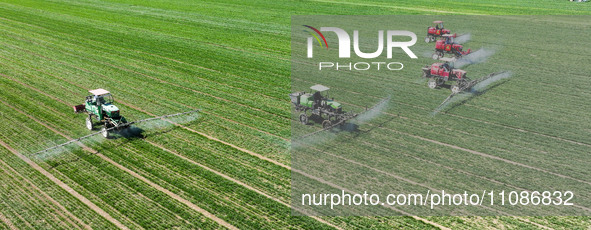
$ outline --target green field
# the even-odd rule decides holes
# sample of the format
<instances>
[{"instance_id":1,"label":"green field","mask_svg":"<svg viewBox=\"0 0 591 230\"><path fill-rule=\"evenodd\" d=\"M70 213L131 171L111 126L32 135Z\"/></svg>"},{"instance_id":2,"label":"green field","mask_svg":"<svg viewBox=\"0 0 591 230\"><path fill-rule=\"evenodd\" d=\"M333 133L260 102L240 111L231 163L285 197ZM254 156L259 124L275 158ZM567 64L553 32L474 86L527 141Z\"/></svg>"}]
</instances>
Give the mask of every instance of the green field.
<instances>
[{"instance_id":1,"label":"green field","mask_svg":"<svg viewBox=\"0 0 591 230\"><path fill-rule=\"evenodd\" d=\"M0 1L0 174L2 181L0 212L0 228L17 229L127 228L132 229L198 229L229 228L250 229L413 228L578 228L591 228L591 221L584 217L323 217L291 216L291 174L300 174L291 170L290 144L292 113L287 95L291 91L290 68L290 21L292 15L323 14L558 14L590 14L589 4L550 0L542 1L407 1L394 3L386 1L173 1L105 1L75 0L37 1ZM486 73L500 68L510 69L520 76L503 85L505 94L493 91L440 115L446 120L434 119L428 114L449 92L429 90L413 76L399 81L398 94L409 96L393 98L388 113L360 128L366 130L384 123L361 138L382 138L392 132L399 134L382 142L404 146L399 153L410 159L425 153L446 155L453 161L431 162L474 174L494 172L474 172L469 161L485 161L514 170L524 170L519 166L476 156L459 162L462 150L419 139L427 139L520 162L551 158L553 152L565 153L561 157L579 158L565 169L574 177L585 177L584 165L591 143L589 117L589 101L587 56L570 56L568 52L589 53L584 39L572 41L579 49L542 46L547 31L535 30L527 47L514 47L518 52L502 52L486 64L471 67L473 72ZM87 90L104 87L114 94L116 102L128 121L202 108L199 119L181 125L146 130L143 138L84 142L85 148L76 148L46 157L34 155L36 151L89 133L84 124L84 115L73 113L71 106L82 103ZM566 17L559 24L562 29L552 32L556 41L562 36L577 37L580 30L589 28L589 22ZM503 60L528 57L527 49L535 49L538 55L552 55L559 61L536 68L539 60L526 58L524 68ZM475 47L489 45L496 33L482 29L468 45ZM345 93L354 89L336 85L348 106L361 108L367 104ZM564 166L542 161L544 168L552 173L564 170ZM554 70L569 67L568 77ZM454 132L441 132L431 127L446 127ZM370 151L384 146L364 146L363 151ZM493 145L481 137L489 135L495 139ZM408 170L408 179L421 181ZM499 115L516 117L505 120ZM532 117L533 110L543 112ZM551 97L538 97L545 92Z\"/></svg>"}]
</instances>

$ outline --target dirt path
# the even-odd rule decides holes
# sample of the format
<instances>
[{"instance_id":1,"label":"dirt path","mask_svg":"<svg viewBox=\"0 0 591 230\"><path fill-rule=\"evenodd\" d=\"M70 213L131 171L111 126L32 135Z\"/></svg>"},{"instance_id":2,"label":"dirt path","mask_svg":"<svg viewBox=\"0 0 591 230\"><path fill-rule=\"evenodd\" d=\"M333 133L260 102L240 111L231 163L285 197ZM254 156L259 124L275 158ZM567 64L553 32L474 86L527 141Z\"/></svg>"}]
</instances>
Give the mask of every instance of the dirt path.
<instances>
[{"instance_id":1,"label":"dirt path","mask_svg":"<svg viewBox=\"0 0 591 230\"><path fill-rule=\"evenodd\" d=\"M1 221L7 225L9 229L14 230L18 230L14 225L5 215L0 212L0 221Z\"/></svg>"},{"instance_id":2,"label":"dirt path","mask_svg":"<svg viewBox=\"0 0 591 230\"><path fill-rule=\"evenodd\" d=\"M187 200L172 192L154 183L146 178L123 166L119 164L95 150L87 146L80 142L77 144L87 151L94 154L104 160L112 164L118 168L124 171L146 183L152 187L168 195L174 199L182 203L199 212L205 216L215 221L219 224L229 229L239 229L219 218L205 210L195 205ZM4 104L12 108L16 111L26 116L45 127L69 140L73 140L74 139L57 130L49 126L28 114L0 100ZM36 167L43 171L46 176L51 176L50 179L55 177L46 171L35 163L30 160L23 155L15 151L14 153L22 159L25 158L27 163L34 164L34 168ZM82 196L72 189L68 187L70 191L77 194L82 197ZM118 222L122 226L119 228L129 229ZM107 213L101 210L104 214L108 215ZM61 183L66 186L64 183L58 180ZM5 145L1 141L0 144ZM97 208L99 207L93 204Z\"/></svg>"},{"instance_id":3,"label":"dirt path","mask_svg":"<svg viewBox=\"0 0 591 230\"><path fill-rule=\"evenodd\" d=\"M188 158L180 154L175 151L168 149L163 146L148 140L144 140L147 142L154 146L155 146L163 150L184 160L200 167L215 174L233 182L242 186L259 194L264 196L269 199L273 200L285 206L290 207L290 205L277 198L271 196L259 190L231 177L219 172L199 163ZM316 216L309 216L318 221L337 229L341 229L341 228L330 223Z\"/></svg>"},{"instance_id":4,"label":"dirt path","mask_svg":"<svg viewBox=\"0 0 591 230\"><path fill-rule=\"evenodd\" d=\"M167 119L162 119L176 126L187 130L205 137L209 139L229 146L233 148L272 163L281 167L283 167L289 170L297 172L307 177L328 185L334 188L339 188L334 185L319 178L313 177L303 172L298 170L294 170L289 166L283 164L273 160L254 152L237 146L200 132L187 127L176 123ZM445 227L436 223L417 216L411 216L413 218L420 221L430 225L435 226L441 229L449 229ZM39 121L33 117L27 114L25 114L38 123L42 125L56 133L65 137L70 140L71 138L49 126ZM137 110L145 113L151 116L157 116L149 112L140 108L120 100L120 103ZM390 208L394 210L410 216L411 215L402 211L389 206ZM9 105L8 106L24 114L23 112ZM21 83L23 85L29 88L33 88L34 87ZM55 98L53 96L41 93L51 98ZM106 157L99 153L97 153L97 156L102 157L100 156ZM91 152L96 152L94 149L90 149Z\"/></svg>"},{"instance_id":5,"label":"dirt path","mask_svg":"<svg viewBox=\"0 0 591 230\"><path fill-rule=\"evenodd\" d=\"M519 166L539 171L560 177L591 185L591 182L586 181L582 180L572 177L553 172L540 168L513 161L496 156L461 147L453 145L430 139L408 133L403 132L396 130L383 127L377 127L383 129L394 132L399 134L408 136L425 141L444 146L467 152L489 158L502 161L508 163ZM589 145L587 144L568 140L543 134L538 133L536 134L564 141L575 144L584 145ZM399 117L405 119L410 119L405 117L395 114L385 112L381 112L381 113L391 117ZM529 131L517 128L512 128L512 129L523 132L531 132ZM347 103L342 104L346 104L361 108L361 106L353 104Z\"/></svg>"},{"instance_id":6,"label":"dirt path","mask_svg":"<svg viewBox=\"0 0 591 230\"><path fill-rule=\"evenodd\" d=\"M17 156L31 166L31 167L39 172L66 191L86 205L94 211L112 223L116 226L121 229L129 229L124 225L110 215L99 207L67 185L37 164L8 145L0 140L0 144L5 148Z\"/></svg>"},{"instance_id":7,"label":"dirt path","mask_svg":"<svg viewBox=\"0 0 591 230\"><path fill-rule=\"evenodd\" d=\"M37 191L48 201L57 207L60 210L56 210L56 213L66 219L73 225L77 225L72 222L65 216L67 216L74 220L75 221L85 229L89 229L88 230L92 229L90 226L85 223L80 219L69 211L62 205L46 193L39 188L31 181L22 175L9 165L3 161L1 160L0 159L0 164L1 164L7 169L12 172L13 175L20 177L23 181L31 186L31 188Z\"/></svg>"},{"instance_id":8,"label":"dirt path","mask_svg":"<svg viewBox=\"0 0 591 230\"><path fill-rule=\"evenodd\" d=\"M229 146L233 148L259 158L263 160L268 161L274 164L292 171L291 167L244 148L235 145L216 138L182 125L174 122L168 119L162 119L176 126L200 135L209 139ZM98 156L111 163L141 180L149 184L159 186L162 190L163 188L150 181L138 174L120 165L103 155L90 148L83 146L87 151L94 152ZM156 115L124 101L121 100L118 102L131 108L145 113L151 116L156 116ZM438 224L416 216L411 216L411 217L421 221L428 224L441 228L446 229L444 226ZM57 99L57 98L35 89L35 88L12 78L8 78L17 82L22 85L29 88L33 89L38 92L53 99ZM38 121L36 121L55 132L71 140L71 138L56 130ZM310 176L300 171L295 171L305 175L311 178ZM171 195L177 195L171 192L169 190L167 194ZM49 60L52 60L43 56L39 56ZM89 70L80 69L84 71L90 72ZM326 221L318 219L320 221L326 223ZM402 212L401 210L395 209L400 212ZM180 202L184 203L183 201L179 200ZM335 225L329 224L333 227ZM38 56L38 54L32 53ZM277 198L271 198L275 200ZM183 198L176 196L181 199ZM189 203L191 202L184 200ZM209 214L214 217L216 216ZM331 185L329 186L335 187ZM196 208L200 208L196 206ZM207 211L201 209L203 211Z\"/></svg>"},{"instance_id":9,"label":"dirt path","mask_svg":"<svg viewBox=\"0 0 591 230\"><path fill-rule=\"evenodd\" d=\"M135 172L121 165L100 153L93 149L85 147L86 150L91 152L102 159L112 164L118 168L126 172L149 185L154 188L166 194L176 200L186 205L192 209L196 211L213 220L219 224L229 229L239 229L234 226L221 219L216 216L192 203L189 201L151 181Z\"/></svg>"},{"instance_id":10,"label":"dirt path","mask_svg":"<svg viewBox=\"0 0 591 230\"><path fill-rule=\"evenodd\" d=\"M173 122L167 119L163 119L166 121L174 125L203 136L211 140L224 144L241 151L257 157L264 160L268 161L285 168L291 169L291 167L283 164L271 159L259 154L243 148L237 146L233 144L229 143L208 135L204 133L194 130L182 125ZM0 74L0 76L7 78L35 91L55 100L59 101L66 105L68 105L67 103L53 96L39 90L31 86L17 80L4 74ZM151 116L156 116L156 115L140 108L124 101L119 99L119 103L120 103L131 108L145 113Z\"/></svg>"},{"instance_id":11,"label":"dirt path","mask_svg":"<svg viewBox=\"0 0 591 230\"><path fill-rule=\"evenodd\" d=\"M591 185L591 182L586 181L572 177L553 172L540 168L513 161L507 159L492 155L473 150L468 149L461 147L430 139L408 133L397 131L397 130L380 127L380 128L403 135L409 136L414 138L436 144L440 145L459 150L484 157L500 161L522 167L542 172L563 178L573 180L582 183L586 184Z\"/></svg>"},{"instance_id":12,"label":"dirt path","mask_svg":"<svg viewBox=\"0 0 591 230\"><path fill-rule=\"evenodd\" d=\"M312 148L318 151L334 157L339 158L351 163L367 168L386 175L393 176L393 177L407 182L413 184L417 185L436 191L440 191L440 190L433 188L427 186L427 185L423 184L398 176L391 174L364 164L336 155L311 147ZM501 184L517 189L522 190L527 190L525 189L510 185L491 179L480 176L475 175L471 173L460 170L425 160L425 161L447 169L452 170L458 171L462 173L480 178L486 180L496 183ZM523 218L519 217L514 217L520 220L537 226L538 227L546 229L552 229L552 228L533 222L528 219ZM384 149L384 147L380 146L364 141L363 143L377 148ZM585 207L575 205L578 207L586 210L590 210ZM419 160L423 160L423 159L418 158L405 154L406 155L414 158ZM505 214L509 216L508 212L503 214ZM493 209L489 209L489 210L497 211Z\"/></svg>"}]
</instances>

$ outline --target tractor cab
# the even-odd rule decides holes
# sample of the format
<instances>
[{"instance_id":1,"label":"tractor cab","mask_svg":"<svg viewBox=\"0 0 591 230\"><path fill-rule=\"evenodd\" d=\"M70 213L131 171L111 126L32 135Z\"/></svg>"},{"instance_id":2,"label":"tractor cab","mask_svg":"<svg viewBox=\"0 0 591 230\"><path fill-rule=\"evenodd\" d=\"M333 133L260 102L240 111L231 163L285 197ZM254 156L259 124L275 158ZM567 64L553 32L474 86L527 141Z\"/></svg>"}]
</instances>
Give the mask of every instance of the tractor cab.
<instances>
[{"instance_id":1,"label":"tractor cab","mask_svg":"<svg viewBox=\"0 0 591 230\"><path fill-rule=\"evenodd\" d=\"M434 21L433 23L436 29L439 30L444 29L443 21Z\"/></svg>"},{"instance_id":2,"label":"tractor cab","mask_svg":"<svg viewBox=\"0 0 591 230\"><path fill-rule=\"evenodd\" d=\"M453 34L448 34L442 35L444 42L447 46L447 44L452 44L454 43L454 39L455 39L457 35L455 33Z\"/></svg>"},{"instance_id":3,"label":"tractor cab","mask_svg":"<svg viewBox=\"0 0 591 230\"><path fill-rule=\"evenodd\" d=\"M427 35L425 38L425 42L427 43L431 42L436 41L436 39L444 35L449 34L450 34L450 30L444 28L443 21L434 21L433 24L435 25L428 27Z\"/></svg>"},{"instance_id":4,"label":"tractor cab","mask_svg":"<svg viewBox=\"0 0 591 230\"><path fill-rule=\"evenodd\" d=\"M437 36L441 36L445 34L449 34L450 32L450 30L444 28L443 21L435 21L434 20L433 25L434 26L428 27L428 35Z\"/></svg>"},{"instance_id":5,"label":"tractor cab","mask_svg":"<svg viewBox=\"0 0 591 230\"><path fill-rule=\"evenodd\" d=\"M341 104L329 98L329 96L328 92L329 88L325 86L321 85L315 85L309 88L314 91L313 96L313 107L316 109L321 107L324 108L338 109L341 108ZM321 94L325 91L324 95Z\"/></svg>"},{"instance_id":6,"label":"tractor cab","mask_svg":"<svg viewBox=\"0 0 591 230\"><path fill-rule=\"evenodd\" d=\"M96 89L94 90L90 90L91 95L86 97L85 106L86 111L96 116L99 121L104 119L105 117L112 118L119 118L119 111L118 107L113 104L113 98L109 91L102 89Z\"/></svg>"},{"instance_id":7,"label":"tractor cab","mask_svg":"<svg viewBox=\"0 0 591 230\"><path fill-rule=\"evenodd\" d=\"M341 104L337 102L330 98L328 92L329 88L325 86L321 85L315 85L309 88L312 90L310 93L303 92L299 92L290 94L291 101L294 105L298 106L302 106L315 110L322 108L323 109L337 110L341 108Z\"/></svg>"}]
</instances>

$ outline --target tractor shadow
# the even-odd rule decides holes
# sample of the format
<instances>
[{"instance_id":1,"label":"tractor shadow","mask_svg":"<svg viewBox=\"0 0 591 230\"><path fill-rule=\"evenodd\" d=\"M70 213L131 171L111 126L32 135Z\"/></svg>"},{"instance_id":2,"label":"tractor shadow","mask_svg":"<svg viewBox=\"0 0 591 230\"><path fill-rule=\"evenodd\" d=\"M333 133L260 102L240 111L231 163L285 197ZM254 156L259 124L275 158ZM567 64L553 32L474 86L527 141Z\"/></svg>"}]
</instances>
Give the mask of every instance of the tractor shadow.
<instances>
[{"instance_id":1,"label":"tractor shadow","mask_svg":"<svg viewBox=\"0 0 591 230\"><path fill-rule=\"evenodd\" d=\"M341 125L337 125L328 131L332 133L344 132L348 132L353 133L358 132L359 125L349 122L345 122ZM318 124L322 125L323 121L327 120L317 115L313 115L309 117L309 122L305 125L308 125L313 126Z\"/></svg>"},{"instance_id":2,"label":"tractor shadow","mask_svg":"<svg viewBox=\"0 0 591 230\"><path fill-rule=\"evenodd\" d=\"M315 115L310 115L308 119L308 123L305 125L309 125L312 126L316 124L322 124L322 123L325 119L319 116Z\"/></svg>"},{"instance_id":3,"label":"tractor shadow","mask_svg":"<svg viewBox=\"0 0 591 230\"><path fill-rule=\"evenodd\" d=\"M317 148L328 151L332 149L336 149L336 148L341 145L338 143L347 142L352 142L359 138L363 135L371 132L382 127L388 123L392 121L398 117L390 117L378 123L376 123L366 130L358 130L359 126L357 124L351 123L346 123L343 128L342 131L346 131L352 133L352 135L348 137L345 137L341 139L337 142L331 143L326 143L321 147L317 147ZM339 132L340 130L339 131L335 131L335 132Z\"/></svg>"},{"instance_id":4,"label":"tractor shadow","mask_svg":"<svg viewBox=\"0 0 591 230\"><path fill-rule=\"evenodd\" d=\"M443 84L437 87L439 89L444 89L451 90L452 85L447 84Z\"/></svg>"},{"instance_id":5,"label":"tractor shadow","mask_svg":"<svg viewBox=\"0 0 591 230\"><path fill-rule=\"evenodd\" d=\"M130 126L130 127L120 130L116 131L115 130L109 138L110 139L119 139L123 138L128 139L143 139L146 137L144 129L134 126Z\"/></svg>"},{"instance_id":6,"label":"tractor shadow","mask_svg":"<svg viewBox=\"0 0 591 230\"><path fill-rule=\"evenodd\" d=\"M481 90L480 91L471 89L468 93L470 93L473 95L459 102L457 102L451 105L447 110L448 111L452 110L457 107L461 106L479 96L483 95L490 90L491 90L504 84L509 81L504 81L497 83L485 89Z\"/></svg>"},{"instance_id":7,"label":"tractor shadow","mask_svg":"<svg viewBox=\"0 0 591 230\"><path fill-rule=\"evenodd\" d=\"M360 132L359 127L360 126L354 123L349 123L347 122L342 125L342 126L338 128L338 131L342 131L352 133L356 133L356 134Z\"/></svg>"}]
</instances>

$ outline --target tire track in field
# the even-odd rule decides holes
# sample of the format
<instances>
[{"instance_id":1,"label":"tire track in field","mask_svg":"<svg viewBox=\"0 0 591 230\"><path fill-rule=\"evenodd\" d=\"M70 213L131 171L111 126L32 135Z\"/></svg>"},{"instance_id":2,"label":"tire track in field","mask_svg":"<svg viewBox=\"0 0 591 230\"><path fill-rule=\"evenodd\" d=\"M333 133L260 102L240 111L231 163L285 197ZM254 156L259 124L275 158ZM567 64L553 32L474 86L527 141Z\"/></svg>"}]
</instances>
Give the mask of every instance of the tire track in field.
<instances>
[{"instance_id":1,"label":"tire track in field","mask_svg":"<svg viewBox=\"0 0 591 230\"><path fill-rule=\"evenodd\" d=\"M24 183L8 170L3 168L1 171L3 176L0 180L4 182L2 186L9 189L9 199L14 202L24 206L14 211L17 212L21 212L25 213L26 210L34 211L36 215L40 216L47 223L52 225L54 224L59 228L80 228L82 227L73 222L70 218L65 216L63 212L51 204L28 184ZM38 222L32 220L30 215L27 215L28 220L22 219L30 224L41 224Z\"/></svg>"},{"instance_id":2,"label":"tire track in field","mask_svg":"<svg viewBox=\"0 0 591 230\"><path fill-rule=\"evenodd\" d=\"M591 185L591 182L586 181L572 177L564 175L540 168L513 161L507 159L492 155L473 150L441 142L416 135L384 127L379 127L379 128L388 130L399 134L408 136L417 139L448 147L484 157L505 162L511 164L527 168L546 173L563 178L573 180L582 183L586 184ZM401 117L403 116L396 115L389 113L383 112L379 112L391 117ZM343 104L349 104L358 107L363 107L358 105L347 103ZM409 119L410 118L402 117L405 119Z\"/></svg>"},{"instance_id":3,"label":"tire track in field","mask_svg":"<svg viewBox=\"0 0 591 230\"><path fill-rule=\"evenodd\" d=\"M0 213L0 220L4 223L5 223L8 228L12 230L18 230L18 228L16 228L12 222L1 212Z\"/></svg>"},{"instance_id":4,"label":"tire track in field","mask_svg":"<svg viewBox=\"0 0 591 230\"><path fill-rule=\"evenodd\" d=\"M167 119L161 119L176 126L187 130L191 132L196 133L204 137L209 139L229 146L240 151L247 153L251 155L270 162L274 164L287 169L298 173L315 180L318 180L319 178L313 179L316 178L303 172L298 170L294 170L289 166L283 164L266 157L262 155L246 149L239 147L227 142L218 139L192 129L182 125L176 123ZM435 226L441 229L449 229L436 223L422 218L417 216L411 216L413 218L420 221L430 225ZM145 113L151 116L156 116L156 115L135 106L119 100L120 103L125 105L131 108ZM55 98L55 97L39 90L37 91L50 98ZM410 214L394 208L395 211L398 211L406 215L410 215ZM28 88L32 88L34 87L22 83L20 83ZM71 138L67 137L55 130L54 133L55 132L69 139ZM9 77L0 73L0 76L5 76L10 79ZM332 187L337 188L329 184L326 184ZM324 183L326 182L318 181ZM101 153L97 153L97 155ZM112 162L116 164L116 162ZM48 127L53 130L52 128Z\"/></svg>"},{"instance_id":5,"label":"tire track in field","mask_svg":"<svg viewBox=\"0 0 591 230\"><path fill-rule=\"evenodd\" d=\"M162 119L174 125L182 128L194 133L196 133L209 139L215 141L219 142L226 145L264 160L268 161L274 164L299 173L308 177L311 176L300 171L292 170L291 167L265 157L259 154L232 144L218 139L192 129L173 122L167 119ZM441 229L449 229L445 227L434 222L415 216L410 216L415 219L423 222L430 225L437 227ZM184 64L193 66L198 68L201 66L198 66L173 59L169 59L169 58L158 55L146 53L141 51L137 51L139 52L155 56ZM127 103L120 101L120 103L125 105L129 107L145 113L152 116L156 116L144 110ZM208 70L217 71L217 70L208 69ZM411 214L406 213L406 216ZM405 213L399 210L401 213ZM50 95L43 93L48 96ZM204 66L200 68L205 68Z\"/></svg>"},{"instance_id":6,"label":"tire track in field","mask_svg":"<svg viewBox=\"0 0 591 230\"><path fill-rule=\"evenodd\" d=\"M109 158L107 158L101 154L97 151L96 150L85 147L82 143L78 143L82 148L104 159L110 163L114 164L115 166L119 168L123 167L125 166L120 165ZM54 132L66 138L71 140L70 137L69 137L62 133L56 130L37 121L39 123L50 129ZM39 93L43 94L43 95L53 99L57 99L55 97L46 93L42 92ZM128 172L132 172L134 173L130 173L131 175L135 177L137 175L141 176L131 170L127 171L129 170L123 169L124 171ZM29 88L33 87L28 85L24 84L23 85ZM152 185L156 183L151 183L144 181L152 186ZM21 113L23 112L15 108L12 109L14 109ZM211 216L203 215L209 218L211 218ZM189 207L194 208L198 206L193 207ZM0 76L2 75L0 72ZM35 118L29 117L33 119ZM176 199L174 196L172 197ZM1 99L0 102L2 102Z\"/></svg>"},{"instance_id":7,"label":"tire track in field","mask_svg":"<svg viewBox=\"0 0 591 230\"><path fill-rule=\"evenodd\" d=\"M131 170L121 165L116 162L105 156L101 153L87 146L80 142L77 142L77 144L87 151L97 156L142 181L161 192L166 194L179 202L184 204L196 211L213 220L219 224L229 229L239 229L219 218L185 199L174 193L164 188ZM34 117L8 104L2 100L0 101L4 104L18 112L28 117L36 122L41 125L49 129L55 133L69 140L73 140L74 139L57 130L38 120ZM46 173L53 178L56 178L50 174L35 163L27 158L23 155L17 152L12 152L18 155L17 156L25 158L27 163L31 163L35 165ZM118 227L124 229L129 229L120 223ZM6 147L10 147L9 146L0 140L0 144ZM68 187L71 191L82 196L72 189ZM10 148L11 151L17 151L11 148ZM60 182L64 185L67 186L62 182L58 180ZM107 215L109 214L103 211ZM50 96L45 94L43 95ZM99 207L95 205L95 207Z\"/></svg>"},{"instance_id":8,"label":"tire track in field","mask_svg":"<svg viewBox=\"0 0 591 230\"><path fill-rule=\"evenodd\" d=\"M69 104L58 98L48 94L42 91L17 80L13 78L7 76L0 73L0 76L4 76L6 78L16 82L24 86L34 90L37 92L42 94L59 101L60 102L68 106L70 106ZM257 131L271 135L277 137L286 141L288 141L288 139L272 134L268 132L257 129L248 125L245 125L236 121L213 114L212 115L236 124L250 128L256 131ZM84 89L85 89L89 90L83 86L64 79L48 73L41 71L42 70L32 69L40 72L54 77L65 81L71 84ZM189 108L195 108L181 103L179 104L181 104L188 107ZM8 60L10 60L2 56L0 56L0 58L2 58ZM119 100L120 103L125 105L122 100ZM11 68L17 71L22 72L13 68ZM133 108L133 105L129 107ZM29 74L24 73L24 74L29 75ZM205 113L208 114L212 114L210 113Z\"/></svg>"},{"instance_id":9,"label":"tire track in field","mask_svg":"<svg viewBox=\"0 0 591 230\"><path fill-rule=\"evenodd\" d=\"M165 118L161 119L172 124L176 126L200 135L210 140L221 143L243 152L259 158L285 168L291 170L291 167L269 158L262 155L241 147L235 145L206 134L177 123ZM119 103L123 104L131 108L149 115L155 117L156 115L152 113L140 108L120 100Z\"/></svg>"},{"instance_id":10,"label":"tire track in field","mask_svg":"<svg viewBox=\"0 0 591 230\"><path fill-rule=\"evenodd\" d=\"M442 190L434 188L422 183L416 182L406 178L390 173L356 161L324 151L309 145L309 147L325 154L348 162L374 171L380 173L384 175L390 176L408 183L426 188L435 191L441 192ZM515 216L514 218L537 226L541 228L548 229L552 228L533 222L528 219L523 218ZM487 206L482 206L482 208L490 210L496 212L500 213L506 216L511 216L510 214L503 211L497 210ZM370 143L362 141L364 144L372 146L378 148L382 149L389 150L389 149ZM577 206L583 209L591 210L585 207ZM447 166L442 166L446 168L452 168ZM411 156L410 155L402 153L405 155ZM466 174L472 174L467 172L466 172ZM456 168L452 170L457 170ZM512 187L514 186L508 185Z\"/></svg>"},{"instance_id":11,"label":"tire track in field","mask_svg":"<svg viewBox=\"0 0 591 230\"><path fill-rule=\"evenodd\" d=\"M279 199L271 196L245 183L231 177L215 170L197 162L190 159L184 156L173 150L168 149L163 146L149 140L145 139L144 140L152 145L161 149L164 151L169 153L184 160L202 168L226 179L242 186L248 189L266 197L267 198L277 202L285 206L290 207L290 205ZM330 223L316 216L309 216L312 218L320 222L332 227L336 229L343 229Z\"/></svg>"},{"instance_id":12,"label":"tire track in field","mask_svg":"<svg viewBox=\"0 0 591 230\"><path fill-rule=\"evenodd\" d=\"M121 229L130 229L115 219L106 212L86 198L77 192L69 186L57 178L37 164L11 147L1 140L0 141L0 145L2 146L14 154L33 168L45 176L66 191L86 205L98 214L112 223L116 226ZM3 101L0 101L10 107L12 107Z\"/></svg>"},{"instance_id":13,"label":"tire track in field","mask_svg":"<svg viewBox=\"0 0 591 230\"><path fill-rule=\"evenodd\" d=\"M30 185L33 190L35 190L39 192L43 197L51 203L58 207L60 211L56 210L58 215L62 216L65 219L70 223L75 226L76 224L73 223L70 219L66 218L65 214L66 215L77 222L86 229L92 229L92 228L81 220L76 216L69 211L62 205L46 193L39 188L27 178L22 175L9 165L2 160L0 160L0 164L1 164L7 169L12 172L13 175L17 175L19 177L26 183Z\"/></svg>"},{"instance_id":14,"label":"tire track in field","mask_svg":"<svg viewBox=\"0 0 591 230\"><path fill-rule=\"evenodd\" d=\"M161 119L166 121L176 126L187 130L191 132L196 133L210 140L224 144L233 148L261 159L272 163L287 169L291 170L291 167L266 157L262 155L246 149L224 141L195 130L182 125L176 123L165 118ZM20 84L37 92L41 93L41 94L53 99L58 99L54 96L37 89L31 86L16 80L4 74L0 73L0 75L8 79L15 81ZM142 112L151 116L157 116L154 114L149 112L138 107L121 100L119 100L119 103L136 110ZM68 104L64 102L65 105L69 105ZM83 88L85 87L79 86Z\"/></svg>"},{"instance_id":15,"label":"tire track in field","mask_svg":"<svg viewBox=\"0 0 591 230\"><path fill-rule=\"evenodd\" d=\"M518 190L531 191L531 190L506 183L498 181L494 179L483 176L478 175L470 172L448 166L435 162L425 159L409 154L403 152L397 151L397 153L404 155L408 157L434 165L438 167L443 168L461 173L470 176L474 177L491 182L497 184L502 185L513 188ZM387 151L392 151L391 149L365 141L359 140L366 145L381 149ZM586 207L574 204L573 206L591 212L591 208ZM386 173L379 169L376 169L368 165L362 165L377 172ZM391 130L382 126L378 126L367 123L371 126L377 128L388 130ZM333 155L338 158L347 159L340 156L329 153L325 151L319 150L329 155ZM389 140L388 143L392 143ZM361 165L360 163L354 163Z\"/></svg>"}]
</instances>

